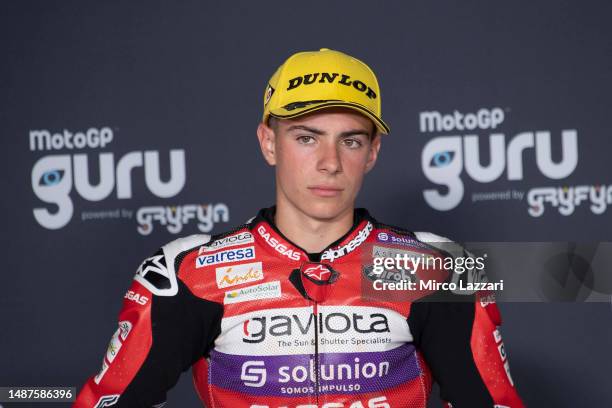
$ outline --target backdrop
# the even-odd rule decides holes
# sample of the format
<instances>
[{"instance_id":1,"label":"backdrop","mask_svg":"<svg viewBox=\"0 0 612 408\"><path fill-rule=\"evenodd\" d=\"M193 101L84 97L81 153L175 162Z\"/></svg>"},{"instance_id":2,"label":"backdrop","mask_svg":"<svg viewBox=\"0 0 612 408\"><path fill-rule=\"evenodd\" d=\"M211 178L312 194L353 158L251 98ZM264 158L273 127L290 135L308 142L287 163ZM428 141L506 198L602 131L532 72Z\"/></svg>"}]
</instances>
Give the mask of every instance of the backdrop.
<instances>
[{"instance_id":1,"label":"backdrop","mask_svg":"<svg viewBox=\"0 0 612 408\"><path fill-rule=\"evenodd\" d=\"M267 79L291 52L325 47L344 51L367 62L377 73L382 88L383 114L392 131L384 140L378 165L366 180L359 202L380 220L412 229L430 231L462 241L593 243L612 240L612 185L610 109L612 105L612 34L609 1L442 2L255 2L234 0L230 2L183 1L179 2L2 2L0 13L0 110L2 210L6 217L2 229L3 270L0 303L0 385L82 386L87 377L97 372L113 331L124 294L139 263L167 241L194 233L217 233L246 220L274 200L273 170L262 161L255 135ZM544 295L538 301L501 303L503 332L514 379L526 403L535 407L612 406L610 383L612 320L609 285L598 287L606 301L584 302L587 297ZM169 406L199 406L188 372L169 395ZM533 268L520 271L535 275L542 271Z\"/></svg>"}]
</instances>

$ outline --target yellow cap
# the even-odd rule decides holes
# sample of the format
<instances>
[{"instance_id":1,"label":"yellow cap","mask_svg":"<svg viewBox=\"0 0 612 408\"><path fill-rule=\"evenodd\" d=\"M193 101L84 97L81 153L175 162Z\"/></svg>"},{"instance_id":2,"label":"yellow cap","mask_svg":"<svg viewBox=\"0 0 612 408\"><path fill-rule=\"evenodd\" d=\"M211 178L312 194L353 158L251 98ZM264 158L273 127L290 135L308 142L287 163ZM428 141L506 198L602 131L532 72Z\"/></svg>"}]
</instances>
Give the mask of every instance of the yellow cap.
<instances>
[{"instance_id":1,"label":"yellow cap","mask_svg":"<svg viewBox=\"0 0 612 408\"><path fill-rule=\"evenodd\" d=\"M359 60L341 52L323 48L318 51L296 53L288 58L276 71L271 78L264 94L264 105L263 122L266 123L270 115L280 119L287 119L329 107L346 107L357 111L371 119L382 134L389 134L389 128L383 121L381 117L381 109L380 90L375 74L366 64Z\"/></svg>"}]
</instances>

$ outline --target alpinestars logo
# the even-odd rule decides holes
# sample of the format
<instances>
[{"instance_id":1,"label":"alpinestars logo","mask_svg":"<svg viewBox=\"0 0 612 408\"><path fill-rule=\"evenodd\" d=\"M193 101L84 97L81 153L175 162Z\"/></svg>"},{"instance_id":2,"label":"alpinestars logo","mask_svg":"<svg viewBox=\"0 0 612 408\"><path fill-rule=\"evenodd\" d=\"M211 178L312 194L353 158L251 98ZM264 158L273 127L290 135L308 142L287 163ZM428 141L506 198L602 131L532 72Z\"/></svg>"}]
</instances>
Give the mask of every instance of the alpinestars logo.
<instances>
[{"instance_id":1,"label":"alpinestars logo","mask_svg":"<svg viewBox=\"0 0 612 408\"><path fill-rule=\"evenodd\" d=\"M321 264L317 264L319 265L309 267L304 270L303 273L310 278L317 281L326 281L331 273L328 267Z\"/></svg>"},{"instance_id":2,"label":"alpinestars logo","mask_svg":"<svg viewBox=\"0 0 612 408\"><path fill-rule=\"evenodd\" d=\"M331 248L325 251L321 256L321 260L328 260L332 262L336 259L347 255L361 245L368 237L373 230L373 226L371 222L367 222L367 223L363 228L357 235L357 236L348 243L342 246L335 249Z\"/></svg>"},{"instance_id":3,"label":"alpinestars logo","mask_svg":"<svg viewBox=\"0 0 612 408\"><path fill-rule=\"evenodd\" d=\"M173 296L178 290L178 286L175 274L170 272L167 266L163 249L160 249L156 254L151 257L146 259L138 268L134 278L136 280L155 295L160 296Z\"/></svg>"},{"instance_id":4,"label":"alpinestars logo","mask_svg":"<svg viewBox=\"0 0 612 408\"><path fill-rule=\"evenodd\" d=\"M138 275L150 281L157 281L159 277L150 276L156 274L162 277L167 278L167 271L166 267L165 256L161 253L146 259L140 266L137 271L137 275Z\"/></svg>"}]
</instances>

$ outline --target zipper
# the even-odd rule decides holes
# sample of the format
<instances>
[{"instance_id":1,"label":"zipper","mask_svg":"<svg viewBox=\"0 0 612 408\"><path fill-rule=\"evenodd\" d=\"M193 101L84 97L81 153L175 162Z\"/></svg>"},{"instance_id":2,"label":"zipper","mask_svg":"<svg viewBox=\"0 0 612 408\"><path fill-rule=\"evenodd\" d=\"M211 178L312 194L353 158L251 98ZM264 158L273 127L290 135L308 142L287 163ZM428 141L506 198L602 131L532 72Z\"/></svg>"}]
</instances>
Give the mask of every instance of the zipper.
<instances>
[{"instance_id":1,"label":"zipper","mask_svg":"<svg viewBox=\"0 0 612 408\"><path fill-rule=\"evenodd\" d=\"M319 364L318 337L319 327L320 321L319 323L318 306L318 302L314 301L314 312L315 334L315 347L314 364L315 370L314 368L315 374L315 391L316 405L319 406Z\"/></svg>"}]
</instances>

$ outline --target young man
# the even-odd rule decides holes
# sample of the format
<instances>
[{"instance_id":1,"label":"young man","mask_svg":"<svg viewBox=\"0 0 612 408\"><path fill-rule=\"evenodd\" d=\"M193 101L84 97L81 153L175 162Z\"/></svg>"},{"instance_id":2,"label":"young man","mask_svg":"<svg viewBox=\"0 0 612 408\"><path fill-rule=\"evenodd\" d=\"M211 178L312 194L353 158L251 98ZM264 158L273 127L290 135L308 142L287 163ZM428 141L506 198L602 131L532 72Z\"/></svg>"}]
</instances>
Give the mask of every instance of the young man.
<instances>
[{"instance_id":1,"label":"young man","mask_svg":"<svg viewBox=\"0 0 612 408\"><path fill-rule=\"evenodd\" d=\"M364 63L340 52L325 49L292 55L273 75L265 91L263 120L256 131L265 160L276 169L276 206L261 210L255 218L229 232L215 236L195 235L170 242L140 265L119 316L119 327L112 338L100 372L87 382L77 398L76 407L160 407L181 373L192 366L195 386L202 401L208 407L370 407L425 407L433 380L437 382L448 407L523 407L512 383L498 330L499 315L492 297L472 294L468 303L462 295L426 291L418 298L373 292L372 258L377 254L405 254L438 257L466 255L458 246L442 247L443 238L427 233L414 233L379 223L364 210L353 207L365 174L375 166L383 135L390 131L381 118L380 90L375 75Z\"/></svg>"}]
</instances>

